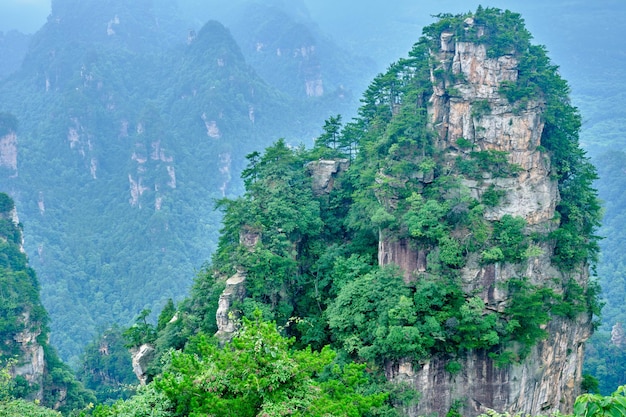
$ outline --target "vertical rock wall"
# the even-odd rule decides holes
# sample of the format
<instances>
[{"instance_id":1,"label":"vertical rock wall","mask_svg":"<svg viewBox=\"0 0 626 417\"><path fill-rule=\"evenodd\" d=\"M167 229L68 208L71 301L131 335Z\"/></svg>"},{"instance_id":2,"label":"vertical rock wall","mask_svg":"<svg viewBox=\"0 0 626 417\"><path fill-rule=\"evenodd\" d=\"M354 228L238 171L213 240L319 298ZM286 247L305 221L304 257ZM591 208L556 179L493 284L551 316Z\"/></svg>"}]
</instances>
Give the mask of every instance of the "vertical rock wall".
<instances>
[{"instance_id":1,"label":"vertical rock wall","mask_svg":"<svg viewBox=\"0 0 626 417\"><path fill-rule=\"evenodd\" d=\"M14 336L13 340L19 347L20 353L18 361L12 370L13 376L21 376L27 381L31 387L36 387L36 390L30 395L32 399L43 400L43 392L44 374L46 370L46 366L43 346L37 341L37 337L41 334L41 329L32 325L29 312L25 312L22 316L22 318L25 329Z\"/></svg>"},{"instance_id":2,"label":"vertical rock wall","mask_svg":"<svg viewBox=\"0 0 626 417\"><path fill-rule=\"evenodd\" d=\"M19 376L25 379L32 389L28 398L35 400L43 400L44 380L46 369L46 359L44 355L44 346L39 342L43 329L43 323L33 318L32 311L39 306L21 304L19 308L21 312L17 319L16 328L21 329L16 332L11 331L3 334L4 339L0 338L0 343L6 348L13 346L17 347L16 361L10 371L13 377ZM0 241L3 245L2 252L3 257L7 260L7 249L16 244L20 252L24 253L23 244L23 236L20 231L17 236L12 236L0 234ZM3 287L24 303L24 297L19 292L38 291L38 286L31 283L32 287L23 286L10 281L2 281ZM14 228L19 229L20 222L16 208L14 207L9 211L0 214L0 220L11 222ZM17 271L12 271L10 266L2 265L0 272L11 274ZM3 233L9 230L5 225ZM3 200L8 196L2 195Z\"/></svg>"},{"instance_id":3,"label":"vertical rock wall","mask_svg":"<svg viewBox=\"0 0 626 417\"><path fill-rule=\"evenodd\" d=\"M0 166L8 169L13 172L13 176L17 176L17 136L14 132L10 132L4 136L0 136Z\"/></svg>"},{"instance_id":4,"label":"vertical rock wall","mask_svg":"<svg viewBox=\"0 0 626 417\"><path fill-rule=\"evenodd\" d=\"M517 108L498 92L502 81L517 81L517 60L512 56L489 58L484 45L455 41L453 34L444 32L441 37L441 50L433 55L432 81L435 90L429 102L428 111L431 126L437 134L436 146L445 153L445 162L451 172L458 157L466 158L470 151L506 151L509 163L519 165L520 171L516 176L499 177L486 172L480 180L463 179L463 185L469 189L471 196L478 200L489 187L504 191L506 197L495 207L486 210L486 220L500 220L504 215L521 216L527 221L527 232L548 233L558 226L553 219L559 196L557 182L550 174L550 158L539 145L543 129L542 115L544 103L531 100L527 106ZM408 382L421 394L419 404L409 414L413 416L435 413L443 417L458 400L464 404L463 415L476 415L490 408L498 411L536 415L570 410L579 391L584 344L591 332L591 321L585 314L574 320L555 317L546 327L550 337L536 345L522 363L497 367L484 351L473 351L455 360L461 364L461 371L453 375L445 369L447 361L436 356L423 363L390 363L386 370L388 379ZM531 283L549 285L550 280L565 281L571 277L584 287L588 279L586 268L566 276L551 264L552 243L545 242L538 245L542 253L521 264L480 264L477 254L471 255L461 273L464 290L477 293L490 308L502 309L507 300L507 292L497 285L512 278L527 277ZM379 260L381 264L397 263L404 271L405 279L415 279L426 269L425 254L383 233L379 245ZM462 138L472 144L470 148L458 146L457 141Z\"/></svg>"}]
</instances>

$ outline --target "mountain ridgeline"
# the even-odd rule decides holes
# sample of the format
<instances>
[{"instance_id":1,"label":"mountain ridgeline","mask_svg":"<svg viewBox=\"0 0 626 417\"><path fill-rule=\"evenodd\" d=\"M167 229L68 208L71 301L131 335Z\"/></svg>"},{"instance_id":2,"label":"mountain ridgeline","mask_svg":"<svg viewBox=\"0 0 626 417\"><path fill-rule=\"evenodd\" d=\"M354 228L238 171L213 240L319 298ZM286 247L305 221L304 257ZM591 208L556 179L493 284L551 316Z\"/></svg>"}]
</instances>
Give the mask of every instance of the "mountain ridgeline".
<instances>
[{"instance_id":1,"label":"mountain ridgeline","mask_svg":"<svg viewBox=\"0 0 626 417\"><path fill-rule=\"evenodd\" d=\"M481 7L474 13L438 16L438 21L427 28L410 53L374 79L364 95L358 117L344 125L341 116L330 117L312 149L290 147L282 138L264 151L248 154L248 167L243 170L244 196L217 202L224 213L223 226L211 265L197 278L189 298L162 313L157 330L141 320L126 333L136 348L156 359L139 370L148 387L134 399L100 410L106 416L120 415L152 398L159 398L163 415L180 416L192 413L255 415L268 410L325 416L319 403L338 404L344 396L327 397L328 379L367 382L369 388L352 405L370 404L359 415L476 415L489 409L533 415L570 411L580 390L584 343L594 329L593 316L599 312L598 289L588 271L598 252L594 229L599 225L600 207L592 184L597 174L578 144L580 116L569 100L569 89L542 47L534 45L521 17L513 12ZM290 360L264 320L275 321L295 349ZM350 361L367 365L367 375L343 380L339 370ZM310 363L336 363L325 371L302 368L300 361L311 349L321 355ZM242 386L229 383L254 374L256 384ZM322 356L331 349L337 356L324 362ZM257 371L247 373L239 368L248 366ZM319 388L308 392L309 383Z\"/></svg>"}]
</instances>

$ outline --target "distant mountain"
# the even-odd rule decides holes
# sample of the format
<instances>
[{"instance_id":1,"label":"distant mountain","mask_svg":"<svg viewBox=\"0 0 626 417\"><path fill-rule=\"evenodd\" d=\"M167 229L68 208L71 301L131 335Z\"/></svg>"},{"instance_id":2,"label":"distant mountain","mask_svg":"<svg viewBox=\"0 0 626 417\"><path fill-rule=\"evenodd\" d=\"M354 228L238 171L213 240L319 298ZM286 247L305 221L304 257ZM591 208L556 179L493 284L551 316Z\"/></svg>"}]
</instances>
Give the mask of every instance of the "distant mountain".
<instances>
[{"instance_id":1,"label":"distant mountain","mask_svg":"<svg viewBox=\"0 0 626 417\"><path fill-rule=\"evenodd\" d=\"M116 322L127 324L144 308L158 310L168 298L181 299L215 246L221 217L214 209L214 200L241 192L238 174L244 166L245 155L283 136L292 144L312 143L326 117L355 107L348 90L307 96L288 89L278 89L267 82L250 66L236 41L222 24L211 20L198 31L191 29L170 2L145 0L135 2L55 0L48 23L34 36L20 71L0 84L1 109L18 118L17 139L0 148L0 188L12 194L25 222L25 245L42 282L42 298L51 316L52 341L65 359L75 359L97 330ZM288 85L301 83L300 74L287 66L281 75Z\"/></svg>"},{"instance_id":2,"label":"distant mountain","mask_svg":"<svg viewBox=\"0 0 626 417\"><path fill-rule=\"evenodd\" d=\"M341 113L348 119L355 115L359 97L376 71L376 65L370 54L358 54L341 46L341 42L325 33L311 17L304 1L264 0L235 0L227 3L217 0L191 0L180 3L181 13L192 28L199 26L203 19L217 19L230 29L234 38L240 46L246 60L263 79L278 90L299 98L308 98L308 107L301 109L307 113L314 112L329 115ZM306 127L319 133L319 125ZM303 119L299 117L296 123L302 124Z\"/></svg>"},{"instance_id":3,"label":"distant mountain","mask_svg":"<svg viewBox=\"0 0 626 417\"><path fill-rule=\"evenodd\" d=\"M12 73L18 70L24 57L26 54L31 36L17 31L9 31L5 33L0 32L0 54L3 58L0 61L0 80L3 79Z\"/></svg>"},{"instance_id":4,"label":"distant mountain","mask_svg":"<svg viewBox=\"0 0 626 417\"><path fill-rule=\"evenodd\" d=\"M267 2L247 2L232 10L224 19L241 47L246 59L265 80L278 89L296 96L319 97L329 94L333 95L360 94L367 86L369 70L374 66L372 59L360 56L341 48L318 28L317 24L312 21L304 5L295 2L290 9Z\"/></svg>"}]
</instances>

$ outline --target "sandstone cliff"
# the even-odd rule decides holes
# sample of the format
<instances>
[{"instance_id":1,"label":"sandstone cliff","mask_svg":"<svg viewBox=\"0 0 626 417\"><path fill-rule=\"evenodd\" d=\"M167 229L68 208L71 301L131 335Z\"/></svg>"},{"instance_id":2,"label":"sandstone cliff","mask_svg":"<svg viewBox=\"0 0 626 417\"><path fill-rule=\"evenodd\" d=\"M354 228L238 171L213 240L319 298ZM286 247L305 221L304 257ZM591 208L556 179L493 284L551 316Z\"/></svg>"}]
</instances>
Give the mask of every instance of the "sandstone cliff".
<instances>
[{"instance_id":1,"label":"sandstone cliff","mask_svg":"<svg viewBox=\"0 0 626 417\"><path fill-rule=\"evenodd\" d=\"M215 336L222 341L229 341L237 330L237 318L231 308L233 304L243 299L245 294L245 274L238 272L226 281L226 286L219 298L218 307L216 314L216 319L218 330Z\"/></svg>"},{"instance_id":2,"label":"sandstone cliff","mask_svg":"<svg viewBox=\"0 0 626 417\"><path fill-rule=\"evenodd\" d=\"M479 200L489 190L499 190L502 196L498 204L486 209L484 216L489 221L501 220L505 215L520 217L526 220L526 234L539 233L547 236L559 226L554 213L560 198L559 189L549 155L541 144L544 122L545 103L541 98L529 100L523 107L510 102L501 92L502 82L517 83L519 61L513 53L489 58L485 43L462 41L454 33L444 31L440 36L440 49L431 51L431 79L434 89L427 106L429 124L436 133L435 145L443 153L447 171L455 173L457 161L467 159L470 153L491 150L505 153L509 163L517 167L516 175L500 176L484 171L479 178L461 178L472 197ZM571 410L580 385L584 343L592 332L589 314L580 314L573 318L553 317L546 327L548 337L533 346L530 353L519 363L498 366L484 350L471 351L454 359L460 363L460 373L454 374L446 370L447 359L439 355L418 363L408 361L390 362L385 371L390 380L409 382L421 395L419 403L409 414L416 416L434 412L442 416L460 400L464 415L477 415L488 408L515 413L538 415ZM461 274L465 293L480 295L488 309L498 310L508 303L510 296L502 284L512 278L525 277L535 285L549 286L572 279L582 286L586 286L589 276L585 265L567 272L558 269L550 260L554 250L554 241L544 240L536 245L536 255L521 263L501 262L485 265L477 254L469 256ZM390 234L381 233L379 245L379 263L384 264L397 263L403 270L407 281L418 279L428 268L427 260L428 250L421 250ZM473 19L466 19L466 27L474 26ZM557 285L555 291L563 291Z\"/></svg>"},{"instance_id":3,"label":"sandstone cliff","mask_svg":"<svg viewBox=\"0 0 626 417\"><path fill-rule=\"evenodd\" d=\"M333 189L334 183L338 175L346 171L349 166L348 159L338 159L334 160L320 159L321 160L309 162L306 167L312 178L312 185L313 191L316 195L329 194Z\"/></svg>"},{"instance_id":4,"label":"sandstone cliff","mask_svg":"<svg viewBox=\"0 0 626 417\"><path fill-rule=\"evenodd\" d=\"M133 371L139 381L141 385L145 385L148 379L148 370L150 363L155 357L156 352L154 347L149 344L143 344L139 346L134 348L130 351L132 358L132 365Z\"/></svg>"},{"instance_id":5,"label":"sandstone cliff","mask_svg":"<svg viewBox=\"0 0 626 417\"><path fill-rule=\"evenodd\" d=\"M13 337L13 341L17 344L19 351L18 359L11 372L14 377L23 377L31 387L35 387L35 390L29 395L34 399L41 401L43 398L44 376L46 371L46 365L43 346L37 340L42 330L40 325L35 323L34 327L30 319L30 314L27 310L22 316L21 322L24 329Z\"/></svg>"},{"instance_id":6,"label":"sandstone cliff","mask_svg":"<svg viewBox=\"0 0 626 417\"><path fill-rule=\"evenodd\" d=\"M36 282L32 282L27 273L34 274L20 262L26 258L23 249L23 242L18 215L12 200L5 194L0 194L0 222L2 229L0 236L0 253L4 261L0 269L2 277L0 281L5 293L0 298L2 316L4 321L1 331L6 339L0 341L0 364L3 358L16 359L10 370L11 376L21 378L27 383L26 394L32 399L43 400L44 390L44 380L47 370L46 361L44 355L44 347L41 340L45 330L45 318L42 307L39 301Z\"/></svg>"},{"instance_id":7,"label":"sandstone cliff","mask_svg":"<svg viewBox=\"0 0 626 417\"><path fill-rule=\"evenodd\" d=\"M74 408L83 408L88 402L96 400L90 393L85 392L81 385L75 380L68 366L62 363L48 344L48 317L39 297L39 283L34 270L28 266L28 260L23 248L22 226L19 221L13 200L6 194L0 192L0 288L0 316L2 320L0 324L0 366L4 366L9 363L9 372L15 380L14 391L9 394L40 402L45 406L66 412Z\"/></svg>"}]
</instances>

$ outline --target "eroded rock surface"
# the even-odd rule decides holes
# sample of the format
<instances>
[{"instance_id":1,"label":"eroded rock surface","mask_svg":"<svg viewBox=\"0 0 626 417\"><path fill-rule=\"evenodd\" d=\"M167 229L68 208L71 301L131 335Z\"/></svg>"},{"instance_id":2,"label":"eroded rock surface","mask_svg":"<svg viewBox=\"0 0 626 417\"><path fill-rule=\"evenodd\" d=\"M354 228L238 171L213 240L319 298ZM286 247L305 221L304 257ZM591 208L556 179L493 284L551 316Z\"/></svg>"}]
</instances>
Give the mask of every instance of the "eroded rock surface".
<instances>
[{"instance_id":1,"label":"eroded rock surface","mask_svg":"<svg viewBox=\"0 0 626 417\"><path fill-rule=\"evenodd\" d=\"M320 160L311 162L307 164L307 168L312 178L312 187L315 194L319 195L329 193L333 188L335 179L340 172L344 172L349 167L349 161L346 159L333 159L329 160L320 159Z\"/></svg>"},{"instance_id":2,"label":"eroded rock surface","mask_svg":"<svg viewBox=\"0 0 626 417\"><path fill-rule=\"evenodd\" d=\"M41 329L37 326L33 326L30 319L30 315L26 311L22 316L22 321L26 328L14 336L14 341L18 344L20 351L19 360L13 368L11 373L15 376L21 376L28 382L30 386L37 387L36 391L32 394L33 398L41 401L43 398L43 380L46 368L43 346L37 341L37 337L41 334Z\"/></svg>"},{"instance_id":3,"label":"eroded rock surface","mask_svg":"<svg viewBox=\"0 0 626 417\"><path fill-rule=\"evenodd\" d=\"M467 156L469 151L505 151L509 162L519 167L519 173L509 176L485 175L478 179L463 179L462 183L478 201L489 188L505 191L501 203L486 211L485 218L492 221L499 220L506 215L523 217L527 223L527 233L534 231L546 234L555 229L554 214L560 197L556 180L551 175L550 158L539 145L544 126L542 118L544 103L532 100L525 108L516 108L498 92L502 81L517 81L517 61L512 55L489 59L484 45L455 41L453 34L444 32L441 37L441 50L434 55L433 75L436 70L452 71L454 84L432 76L434 92L429 101L428 112L431 126L437 134L436 146L445 153L449 171L454 170L455 161ZM592 332L589 317L581 315L575 320L554 317L546 327L549 337L535 345L528 356L519 364L499 366L483 351L472 351L457 359L461 370L454 375L446 370L447 359L436 357L418 364L402 361L388 364L386 373L389 380L409 382L421 395L419 405L409 411L412 416L432 414L445 415L457 400L465 401L464 415L476 415L491 407L497 411L535 415L547 415L560 410L570 410L579 391L584 345ZM551 264L552 243L545 242L536 247L538 255L521 264L481 264L477 255L471 256L461 272L464 291L479 295L491 309L499 310L506 304L508 294L501 284L512 278L527 277L531 283L547 285L554 279L564 282L571 278L585 286L589 275L584 268L566 276ZM394 237L381 233L379 245L379 264L399 264L407 282L415 280L427 269L427 254ZM459 138L472 145L470 149L458 145Z\"/></svg>"},{"instance_id":4,"label":"eroded rock surface","mask_svg":"<svg viewBox=\"0 0 626 417\"><path fill-rule=\"evenodd\" d=\"M131 350L133 371L142 385L146 385L148 376L147 373L150 362L154 359L156 352L155 348L149 344L144 344Z\"/></svg>"},{"instance_id":5,"label":"eroded rock surface","mask_svg":"<svg viewBox=\"0 0 626 417\"><path fill-rule=\"evenodd\" d=\"M238 272L226 281L226 287L220 296L218 303L218 308L216 312L216 318L218 330L215 336L224 341L230 340L238 328L237 322L237 318L231 308L234 302L243 300L245 293L245 274Z\"/></svg>"}]
</instances>

